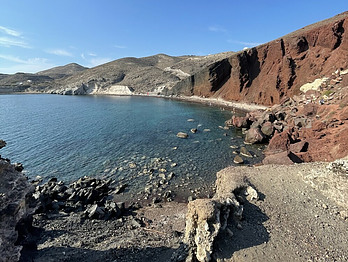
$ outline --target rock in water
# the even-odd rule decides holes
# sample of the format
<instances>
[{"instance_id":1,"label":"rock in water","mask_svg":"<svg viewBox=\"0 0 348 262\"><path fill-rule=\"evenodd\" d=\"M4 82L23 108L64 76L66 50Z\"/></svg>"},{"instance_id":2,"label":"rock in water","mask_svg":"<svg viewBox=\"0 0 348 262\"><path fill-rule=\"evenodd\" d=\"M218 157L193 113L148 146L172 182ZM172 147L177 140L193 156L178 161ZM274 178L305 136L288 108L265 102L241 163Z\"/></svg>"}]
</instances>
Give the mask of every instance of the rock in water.
<instances>
[{"instance_id":1,"label":"rock in water","mask_svg":"<svg viewBox=\"0 0 348 262\"><path fill-rule=\"evenodd\" d=\"M197 128L193 128L189 131L191 131L191 133L196 133L197 132Z\"/></svg>"},{"instance_id":2,"label":"rock in water","mask_svg":"<svg viewBox=\"0 0 348 262\"><path fill-rule=\"evenodd\" d=\"M240 150L240 154L247 157L252 157L252 154L245 148L247 147L241 147Z\"/></svg>"},{"instance_id":3,"label":"rock in water","mask_svg":"<svg viewBox=\"0 0 348 262\"><path fill-rule=\"evenodd\" d=\"M243 164L244 162L244 161L238 154L236 157L235 155L233 162L237 164Z\"/></svg>"},{"instance_id":4,"label":"rock in water","mask_svg":"<svg viewBox=\"0 0 348 262\"><path fill-rule=\"evenodd\" d=\"M177 137L186 139L187 137L188 139L188 134L183 132L178 132L177 135Z\"/></svg>"},{"instance_id":5,"label":"rock in water","mask_svg":"<svg viewBox=\"0 0 348 262\"><path fill-rule=\"evenodd\" d=\"M6 142L0 139L0 149L6 146Z\"/></svg>"}]
</instances>

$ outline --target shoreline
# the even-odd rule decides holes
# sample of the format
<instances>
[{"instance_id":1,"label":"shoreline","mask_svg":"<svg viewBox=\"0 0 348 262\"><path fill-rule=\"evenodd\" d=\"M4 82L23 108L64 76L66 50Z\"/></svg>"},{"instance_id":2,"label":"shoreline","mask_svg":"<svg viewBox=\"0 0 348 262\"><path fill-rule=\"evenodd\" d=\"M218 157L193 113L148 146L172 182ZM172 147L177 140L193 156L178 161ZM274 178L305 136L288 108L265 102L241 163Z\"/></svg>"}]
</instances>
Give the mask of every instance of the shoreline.
<instances>
[{"instance_id":1,"label":"shoreline","mask_svg":"<svg viewBox=\"0 0 348 262\"><path fill-rule=\"evenodd\" d=\"M170 96L151 94L144 94L138 93L140 94L134 94L129 96L153 97L160 98L170 99L187 102L193 103L197 103L206 105L211 106L222 107L227 109L231 109L234 111L236 110L242 112L249 112L257 110L265 110L270 107L267 106L259 105L251 103L240 102L236 101L229 101L219 98L215 98L211 97L207 98L193 95L194 96ZM119 96L123 96L125 95L121 95Z\"/></svg>"},{"instance_id":2,"label":"shoreline","mask_svg":"<svg viewBox=\"0 0 348 262\"><path fill-rule=\"evenodd\" d=\"M110 94L105 93L101 94L90 94L76 95L79 96L126 96L133 97L131 96L147 97L151 97L169 99L186 102L202 104L206 105L211 106L221 107L225 109L232 109L234 113L235 111L242 112L249 112L257 110L266 110L269 106L260 105L252 103L241 102L235 101L229 101L219 98L215 98L211 97L207 98L193 95L194 96L169 96L153 94L149 94L137 93L129 95L119 94ZM9 93L0 93L5 95L14 94L51 94L53 93L33 92L11 92ZM60 95L58 94L52 94L55 95Z\"/></svg>"}]
</instances>

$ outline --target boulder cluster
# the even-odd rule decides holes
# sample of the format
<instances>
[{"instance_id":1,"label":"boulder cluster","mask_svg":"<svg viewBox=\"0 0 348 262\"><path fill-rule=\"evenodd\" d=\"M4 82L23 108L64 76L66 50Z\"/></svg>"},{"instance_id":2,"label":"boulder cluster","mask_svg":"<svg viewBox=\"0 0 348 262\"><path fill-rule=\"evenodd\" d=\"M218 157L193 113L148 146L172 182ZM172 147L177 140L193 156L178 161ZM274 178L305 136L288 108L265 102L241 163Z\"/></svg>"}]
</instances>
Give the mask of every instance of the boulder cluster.
<instances>
[{"instance_id":1,"label":"boulder cluster","mask_svg":"<svg viewBox=\"0 0 348 262\"><path fill-rule=\"evenodd\" d=\"M343 157L348 154L347 145L348 134L347 130L348 124L348 97L347 93L348 89L345 82L348 82L348 78L344 70L333 73L332 78L326 78L322 81L320 86L314 88L318 90L308 89L304 94L284 99L281 104L273 106L263 111L259 110L247 113L245 116L234 116L225 122L226 126L231 126L242 129L245 135L245 144L268 143L268 147L264 152L265 155L264 164L287 164L316 161L331 161L335 159Z\"/></svg>"},{"instance_id":2,"label":"boulder cluster","mask_svg":"<svg viewBox=\"0 0 348 262\"><path fill-rule=\"evenodd\" d=\"M118 218L125 212L125 204L122 202L118 203L114 202L111 193L120 193L125 189L125 185L121 185L115 189L110 187L111 180L105 180L89 177L83 177L67 186L63 181L59 181L55 178L51 178L47 183L37 186L33 196L38 202L38 207L35 213L44 213L51 217L64 216L72 212L82 212L82 216L85 218L98 219L105 219L103 220Z\"/></svg>"}]
</instances>

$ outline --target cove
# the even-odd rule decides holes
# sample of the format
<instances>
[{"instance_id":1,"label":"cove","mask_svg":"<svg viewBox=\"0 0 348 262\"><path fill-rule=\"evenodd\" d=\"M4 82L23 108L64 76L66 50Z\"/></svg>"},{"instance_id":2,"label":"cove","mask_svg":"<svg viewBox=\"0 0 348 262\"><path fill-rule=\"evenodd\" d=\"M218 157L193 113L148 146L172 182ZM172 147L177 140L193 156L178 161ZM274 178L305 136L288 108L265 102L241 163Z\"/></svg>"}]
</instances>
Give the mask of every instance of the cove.
<instances>
[{"instance_id":1,"label":"cove","mask_svg":"<svg viewBox=\"0 0 348 262\"><path fill-rule=\"evenodd\" d=\"M27 176L32 179L39 175L45 180L54 177L66 181L72 181L84 176L93 176L112 179L116 183L127 183L127 193L133 197L143 193L147 185L160 183L163 176L172 176L170 180L159 186L163 190L173 190L176 194L197 195L208 193L215 178L216 171L233 164L234 150L244 144L240 131L234 129L226 130L222 128L224 122L232 116L231 111L204 105L153 97L118 96L67 96L36 94L22 94L20 95L0 95L0 138L7 142L7 146L0 153L14 162L23 162ZM255 156L247 160L247 164L257 163L262 157L260 146L246 146ZM179 131L189 133L188 139L181 139L175 136ZM151 193L158 193L156 186L151 188ZM191 128L197 128L197 134L190 133Z\"/></svg>"}]
</instances>

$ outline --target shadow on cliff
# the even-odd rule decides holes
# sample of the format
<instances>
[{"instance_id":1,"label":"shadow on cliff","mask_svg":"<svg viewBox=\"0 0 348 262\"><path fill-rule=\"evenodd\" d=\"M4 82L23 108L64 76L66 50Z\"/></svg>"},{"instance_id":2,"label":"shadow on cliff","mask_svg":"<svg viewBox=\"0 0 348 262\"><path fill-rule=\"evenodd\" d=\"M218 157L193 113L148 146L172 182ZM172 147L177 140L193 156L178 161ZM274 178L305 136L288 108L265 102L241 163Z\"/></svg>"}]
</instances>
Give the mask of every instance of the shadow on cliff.
<instances>
[{"instance_id":1,"label":"shadow on cliff","mask_svg":"<svg viewBox=\"0 0 348 262\"><path fill-rule=\"evenodd\" d=\"M226 258L224 259L231 258L236 251L248 248L262 244L269 241L269 234L266 229L262 224L269 219L267 215L262 212L259 207L245 200L244 205L243 218L240 224L243 228L239 229L236 223L232 218L229 219L227 227L233 232L234 235L228 234L226 230L222 230L217 237L214 244L215 254L215 258ZM264 194L261 194L262 198L264 198Z\"/></svg>"},{"instance_id":2,"label":"shadow on cliff","mask_svg":"<svg viewBox=\"0 0 348 262\"><path fill-rule=\"evenodd\" d=\"M120 262L124 261L131 262L155 262L153 261L165 262L170 261L174 249L163 247L152 248L150 247L142 249L133 248L127 249L122 249L114 248L106 250L95 250L87 248L61 247L50 247L48 248L44 248L39 251L25 254L21 258L20 262L33 262L31 261L40 262L80 262L85 261L92 262L96 261L111 262L115 261Z\"/></svg>"}]
</instances>

